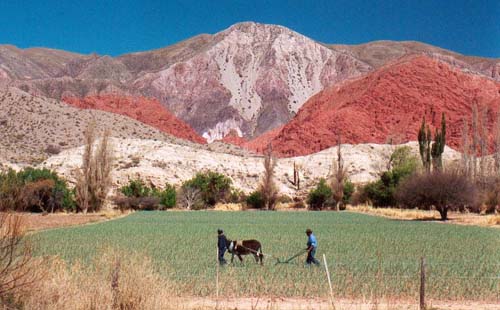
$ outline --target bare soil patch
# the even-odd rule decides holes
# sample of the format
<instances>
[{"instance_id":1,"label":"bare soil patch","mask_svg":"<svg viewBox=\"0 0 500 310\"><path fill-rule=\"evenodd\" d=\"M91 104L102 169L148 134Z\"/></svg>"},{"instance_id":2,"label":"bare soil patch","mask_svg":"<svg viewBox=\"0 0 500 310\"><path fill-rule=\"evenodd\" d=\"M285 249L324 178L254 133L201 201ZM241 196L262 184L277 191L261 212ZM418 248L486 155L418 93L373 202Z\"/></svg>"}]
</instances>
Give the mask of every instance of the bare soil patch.
<instances>
[{"instance_id":1,"label":"bare soil patch","mask_svg":"<svg viewBox=\"0 0 500 310\"><path fill-rule=\"evenodd\" d=\"M369 206L347 206L348 211L361 213L401 220L426 221L434 221L442 223L483 226L500 228L500 215L497 214L483 215L472 213L448 212L448 220L444 222L440 220L439 212L435 211L399 209L393 208L376 208Z\"/></svg>"},{"instance_id":2,"label":"bare soil patch","mask_svg":"<svg viewBox=\"0 0 500 310\"><path fill-rule=\"evenodd\" d=\"M282 298L220 298L218 302L212 298L188 298L176 300L176 304L182 309L236 309L240 310L251 309L268 309L291 310L310 310L332 309L331 303L328 299ZM340 299L335 299L335 310L370 310L374 309L383 310L390 310L419 309L418 302L414 302L393 300L384 300L379 302L358 300ZM493 310L498 309L498 304L476 302L432 301L426 304L429 309L438 310Z\"/></svg>"},{"instance_id":3,"label":"bare soil patch","mask_svg":"<svg viewBox=\"0 0 500 310\"><path fill-rule=\"evenodd\" d=\"M18 213L22 218L22 222L27 232L31 232L49 229L80 225L109 220L118 217L126 215L119 212L109 211L110 212L105 212L85 214L63 213L57 213L44 215L40 213Z\"/></svg>"}]
</instances>

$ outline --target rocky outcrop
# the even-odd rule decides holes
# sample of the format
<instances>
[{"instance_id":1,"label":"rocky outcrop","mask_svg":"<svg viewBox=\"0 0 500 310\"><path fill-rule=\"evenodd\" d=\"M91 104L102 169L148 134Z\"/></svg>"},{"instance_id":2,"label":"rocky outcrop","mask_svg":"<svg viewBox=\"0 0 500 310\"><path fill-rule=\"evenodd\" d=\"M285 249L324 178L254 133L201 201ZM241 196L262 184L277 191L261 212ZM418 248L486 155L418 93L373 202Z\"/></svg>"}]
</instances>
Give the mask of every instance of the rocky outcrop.
<instances>
[{"instance_id":1,"label":"rocky outcrop","mask_svg":"<svg viewBox=\"0 0 500 310\"><path fill-rule=\"evenodd\" d=\"M500 83L477 75L465 73L443 62L424 56L417 56L405 59L380 68L373 73L364 77L344 84L326 89L311 98L301 109L295 118L285 126L272 140L273 150L282 156L293 156L311 154L335 145L340 134L344 143L356 144L361 143L398 143L415 140L423 117L433 126L439 126L441 114L445 112L447 123L447 144L457 149L461 142L461 130L464 118L470 121L472 106L476 102L480 109L488 108L487 120L490 131L496 116L500 109ZM268 143L267 139L260 144L257 138L253 143L253 150L262 149Z\"/></svg>"}]
</instances>

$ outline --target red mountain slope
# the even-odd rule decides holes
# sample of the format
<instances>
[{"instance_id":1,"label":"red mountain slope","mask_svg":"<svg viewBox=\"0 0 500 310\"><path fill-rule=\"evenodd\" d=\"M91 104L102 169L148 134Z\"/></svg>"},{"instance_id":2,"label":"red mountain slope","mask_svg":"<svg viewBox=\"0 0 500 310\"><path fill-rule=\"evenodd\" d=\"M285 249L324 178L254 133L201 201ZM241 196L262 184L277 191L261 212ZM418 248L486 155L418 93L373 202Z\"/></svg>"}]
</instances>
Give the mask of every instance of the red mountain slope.
<instances>
[{"instance_id":1,"label":"red mountain slope","mask_svg":"<svg viewBox=\"0 0 500 310\"><path fill-rule=\"evenodd\" d=\"M267 149L268 145L272 140L276 138L283 128L285 126L280 126L264 133L256 138L249 141L241 145L243 147L254 151L258 153L263 153Z\"/></svg>"},{"instance_id":2,"label":"red mountain slope","mask_svg":"<svg viewBox=\"0 0 500 310\"><path fill-rule=\"evenodd\" d=\"M464 73L442 62L423 56L418 56L401 60L383 67L368 75L342 85L329 88L322 91L308 100L293 119L272 139L273 148L280 156L295 156L313 153L335 145L338 132L342 135L342 143L370 143L405 142L409 140L416 140L416 135L423 116L434 126L439 126L441 113L445 113L448 126L447 144L455 148L459 147L464 118L471 120L473 102L476 102L480 108L489 107L488 118L490 129L500 106L500 83L475 75ZM268 140L263 137L252 141L250 148L257 150L262 149Z\"/></svg>"},{"instance_id":3,"label":"red mountain slope","mask_svg":"<svg viewBox=\"0 0 500 310\"><path fill-rule=\"evenodd\" d=\"M228 134L224 136L224 138L220 140L217 140L228 144L232 144L237 146L241 146L247 142L248 141L244 138L239 136L236 130L232 129L234 130L230 130Z\"/></svg>"},{"instance_id":4,"label":"red mountain slope","mask_svg":"<svg viewBox=\"0 0 500 310\"><path fill-rule=\"evenodd\" d=\"M156 99L152 99L141 97L136 97L116 95L103 95L101 96L88 96L84 98L68 97L63 98L64 101L73 106L84 109L95 109L114 113L124 115L156 128L164 132L180 138L199 143L206 143L206 140L197 134L194 129L181 120L177 118L160 104Z\"/></svg>"}]
</instances>

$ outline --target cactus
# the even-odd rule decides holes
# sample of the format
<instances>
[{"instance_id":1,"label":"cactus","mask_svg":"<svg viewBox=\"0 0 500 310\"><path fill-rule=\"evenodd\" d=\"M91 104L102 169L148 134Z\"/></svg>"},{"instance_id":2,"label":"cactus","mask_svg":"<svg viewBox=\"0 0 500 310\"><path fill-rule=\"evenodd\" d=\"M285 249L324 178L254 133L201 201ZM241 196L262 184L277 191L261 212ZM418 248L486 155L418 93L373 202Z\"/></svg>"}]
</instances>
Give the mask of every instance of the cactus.
<instances>
[{"instance_id":1,"label":"cactus","mask_svg":"<svg viewBox=\"0 0 500 310\"><path fill-rule=\"evenodd\" d=\"M431 154L430 156L431 150L430 146L431 140L431 133L428 125L426 125L425 118L424 116L421 127L418 133L419 150L422 162L424 169L428 172L430 172L430 162Z\"/></svg>"},{"instance_id":2,"label":"cactus","mask_svg":"<svg viewBox=\"0 0 500 310\"><path fill-rule=\"evenodd\" d=\"M445 116L443 112L442 116L441 125L441 130L436 130L435 136L431 151L433 169L438 170L442 170L442 155L444 151L444 148L446 144L446 127Z\"/></svg>"},{"instance_id":3,"label":"cactus","mask_svg":"<svg viewBox=\"0 0 500 310\"><path fill-rule=\"evenodd\" d=\"M295 187L297 191L300 190L300 180L299 167L294 161L294 163L293 170L294 168L293 177L293 181L287 178L290 183Z\"/></svg>"}]
</instances>

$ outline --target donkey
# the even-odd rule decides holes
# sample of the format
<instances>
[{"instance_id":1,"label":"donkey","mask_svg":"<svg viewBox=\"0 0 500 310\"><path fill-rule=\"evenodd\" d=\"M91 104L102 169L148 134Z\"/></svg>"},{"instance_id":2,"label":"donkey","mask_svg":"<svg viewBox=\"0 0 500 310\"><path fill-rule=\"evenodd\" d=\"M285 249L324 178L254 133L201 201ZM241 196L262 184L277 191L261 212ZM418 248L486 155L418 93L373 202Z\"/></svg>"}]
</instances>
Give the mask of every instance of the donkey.
<instances>
[{"instance_id":1,"label":"donkey","mask_svg":"<svg viewBox=\"0 0 500 310\"><path fill-rule=\"evenodd\" d=\"M252 239L253 240L244 240L240 241L234 240L227 240L228 247L227 245L228 252L232 254L231 259L231 263L233 262L235 254L239 258L240 262L243 262L242 255L246 255L253 254L254 257L257 263L263 265L263 261L264 255L262 252L262 247L260 242Z\"/></svg>"}]
</instances>

